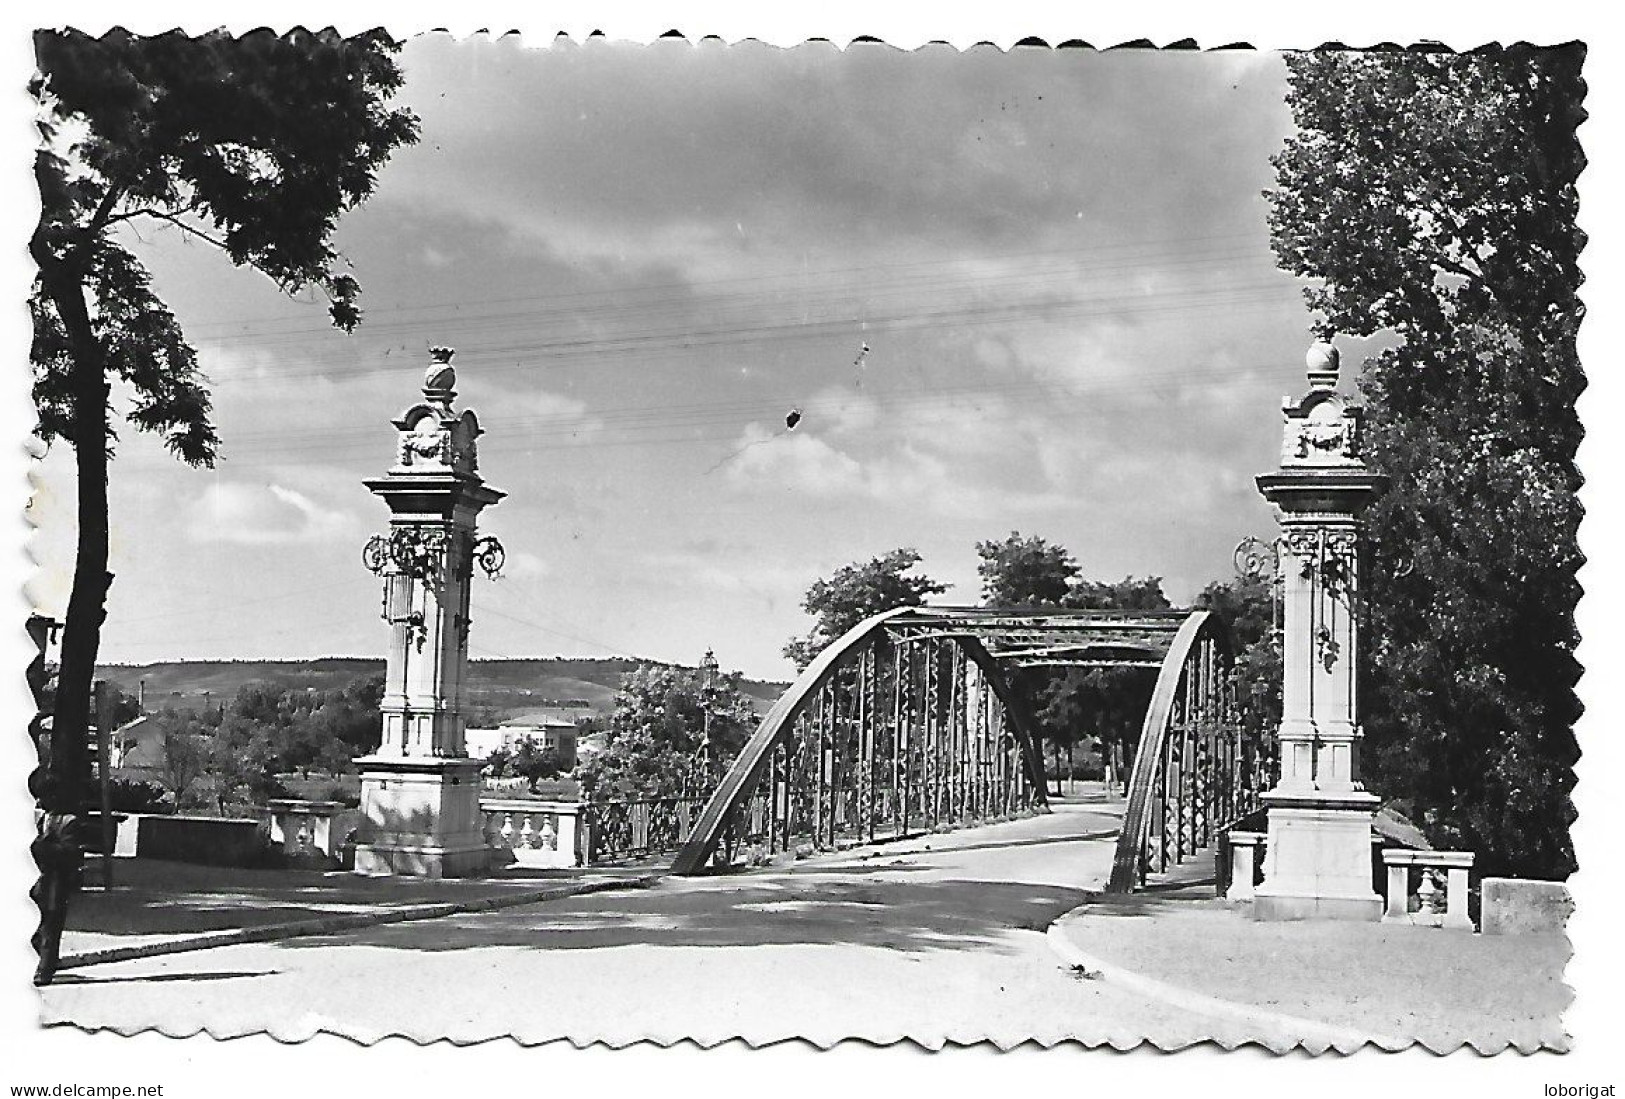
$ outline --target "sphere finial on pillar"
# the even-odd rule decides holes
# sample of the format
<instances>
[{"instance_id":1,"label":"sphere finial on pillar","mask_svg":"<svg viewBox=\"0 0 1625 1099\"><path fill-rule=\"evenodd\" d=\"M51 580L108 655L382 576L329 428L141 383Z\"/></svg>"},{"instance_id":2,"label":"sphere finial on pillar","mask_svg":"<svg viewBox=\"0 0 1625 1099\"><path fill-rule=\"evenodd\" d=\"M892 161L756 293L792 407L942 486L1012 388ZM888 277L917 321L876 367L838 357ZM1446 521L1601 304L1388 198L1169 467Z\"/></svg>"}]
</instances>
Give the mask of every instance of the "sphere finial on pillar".
<instances>
[{"instance_id":1,"label":"sphere finial on pillar","mask_svg":"<svg viewBox=\"0 0 1625 1099\"><path fill-rule=\"evenodd\" d=\"M1340 354L1330 341L1317 341L1311 346L1306 355L1307 376L1312 389L1336 389L1340 371Z\"/></svg>"}]
</instances>

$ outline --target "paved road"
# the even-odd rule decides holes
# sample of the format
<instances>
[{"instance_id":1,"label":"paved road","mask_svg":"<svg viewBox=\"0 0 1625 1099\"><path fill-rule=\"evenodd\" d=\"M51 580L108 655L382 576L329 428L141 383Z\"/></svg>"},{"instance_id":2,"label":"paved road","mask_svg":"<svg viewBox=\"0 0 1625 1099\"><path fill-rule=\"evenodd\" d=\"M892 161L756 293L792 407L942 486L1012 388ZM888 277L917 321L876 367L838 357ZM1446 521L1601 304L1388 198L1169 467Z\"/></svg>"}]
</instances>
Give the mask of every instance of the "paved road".
<instances>
[{"instance_id":1,"label":"paved road","mask_svg":"<svg viewBox=\"0 0 1625 1099\"><path fill-rule=\"evenodd\" d=\"M1045 817L862 850L728 878L667 880L652 888L594 895L481 914L373 928L336 936L213 949L87 968L43 991L44 1020L126 1031L154 1026L174 1035L205 1028L218 1037L263 1031L291 1040L326 1030L369 1041L394 1033L471 1042L510 1035L527 1042L562 1038L620 1044L641 1039L719 1041L740 1035L757 1044L801 1036L823 1044L854 1036L882 1042L905 1036L930 1046L951 1042L1079 1039L1128 1046L1149 1035L1165 1045L1235 1035L1231 1024L1175 1010L1067 971L1042 934L1051 919L1079 904L1107 877L1120 807L1097 803L1062 806Z\"/></svg>"}]
</instances>

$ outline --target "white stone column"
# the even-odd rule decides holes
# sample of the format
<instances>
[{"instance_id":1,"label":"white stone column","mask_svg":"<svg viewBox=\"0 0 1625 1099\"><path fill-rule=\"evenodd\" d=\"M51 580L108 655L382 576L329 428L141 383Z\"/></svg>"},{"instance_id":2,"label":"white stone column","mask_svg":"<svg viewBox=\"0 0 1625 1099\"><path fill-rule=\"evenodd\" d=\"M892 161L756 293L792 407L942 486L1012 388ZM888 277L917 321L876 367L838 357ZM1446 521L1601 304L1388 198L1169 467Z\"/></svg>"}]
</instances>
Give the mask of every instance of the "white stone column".
<instances>
[{"instance_id":1,"label":"white stone column","mask_svg":"<svg viewBox=\"0 0 1625 1099\"><path fill-rule=\"evenodd\" d=\"M1269 822L1264 882L1256 889L1253 913L1259 919L1326 918L1376 920L1383 903L1372 887L1371 822L1377 799L1360 784L1358 742L1359 582L1363 511L1385 486L1385 478L1367 469L1359 453L1359 412L1338 393L1338 354L1330 345L1317 344L1307 356L1309 391L1303 398L1283 401L1285 426L1280 470L1258 477L1259 491L1279 509L1282 529L1278 558L1283 580L1283 718L1279 733L1281 772L1277 786L1264 796Z\"/></svg>"},{"instance_id":2,"label":"white stone column","mask_svg":"<svg viewBox=\"0 0 1625 1099\"><path fill-rule=\"evenodd\" d=\"M423 384L423 400L396 418L397 460L384 476L364 482L390 508L390 530L369 542L363 560L384 582L384 617L390 628L380 750L357 761L362 773L362 822L358 831L355 867L358 873L457 876L484 871L488 861L478 800L481 762L465 757L462 689L466 675L470 585L476 561L492 575L500 565L501 548L491 539L476 539L477 515L505 495L484 484L477 471L476 440L482 431L472 411L453 411L455 375L450 349L436 348Z\"/></svg>"}]
</instances>

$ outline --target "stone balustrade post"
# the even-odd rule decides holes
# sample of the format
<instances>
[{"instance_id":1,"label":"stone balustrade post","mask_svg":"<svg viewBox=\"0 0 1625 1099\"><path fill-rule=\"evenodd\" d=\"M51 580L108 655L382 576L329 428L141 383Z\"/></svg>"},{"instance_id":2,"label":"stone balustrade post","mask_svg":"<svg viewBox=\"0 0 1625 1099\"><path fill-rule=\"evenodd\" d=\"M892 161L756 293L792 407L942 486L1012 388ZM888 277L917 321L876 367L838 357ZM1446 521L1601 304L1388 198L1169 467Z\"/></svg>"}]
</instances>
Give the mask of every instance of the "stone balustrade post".
<instances>
[{"instance_id":1,"label":"stone balustrade post","mask_svg":"<svg viewBox=\"0 0 1625 1099\"><path fill-rule=\"evenodd\" d=\"M1443 928L1470 931L1474 930L1468 909L1469 873L1474 857L1471 852L1450 852L1451 860L1443 864L1447 871L1446 908L1442 924Z\"/></svg>"},{"instance_id":2,"label":"stone balustrade post","mask_svg":"<svg viewBox=\"0 0 1625 1099\"><path fill-rule=\"evenodd\" d=\"M1230 881L1225 900L1233 902L1251 902L1255 894L1256 854L1258 846L1264 842L1265 837L1262 833L1234 831L1228 834L1231 856Z\"/></svg>"},{"instance_id":3,"label":"stone balustrade post","mask_svg":"<svg viewBox=\"0 0 1625 1099\"><path fill-rule=\"evenodd\" d=\"M1387 886L1386 909L1383 916L1383 922L1408 922L1409 879L1410 861L1397 857L1408 855L1412 852L1396 849L1384 849L1383 859L1387 872Z\"/></svg>"},{"instance_id":4,"label":"stone balustrade post","mask_svg":"<svg viewBox=\"0 0 1625 1099\"><path fill-rule=\"evenodd\" d=\"M576 827L576 841L577 865L588 866L592 864L592 847L594 840L594 830L596 826L593 805L585 802L579 806Z\"/></svg>"}]
</instances>

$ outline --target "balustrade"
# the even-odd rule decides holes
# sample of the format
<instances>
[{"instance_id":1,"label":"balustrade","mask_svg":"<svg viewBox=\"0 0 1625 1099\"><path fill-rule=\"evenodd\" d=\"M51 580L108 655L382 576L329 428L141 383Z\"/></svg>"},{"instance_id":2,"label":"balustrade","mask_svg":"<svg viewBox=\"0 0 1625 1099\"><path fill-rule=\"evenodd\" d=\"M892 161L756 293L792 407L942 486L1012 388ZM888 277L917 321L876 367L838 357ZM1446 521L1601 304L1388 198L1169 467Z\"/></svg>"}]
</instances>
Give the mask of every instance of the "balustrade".
<instances>
[{"instance_id":1,"label":"balustrade","mask_svg":"<svg viewBox=\"0 0 1625 1099\"><path fill-rule=\"evenodd\" d=\"M359 811L336 801L309 801L298 799L271 799L266 806L271 844L289 858L333 866L340 865L343 855L343 846L360 819Z\"/></svg>"},{"instance_id":2,"label":"balustrade","mask_svg":"<svg viewBox=\"0 0 1625 1099\"><path fill-rule=\"evenodd\" d=\"M1474 853L1386 848L1383 852L1383 861L1387 871L1387 899L1383 922L1398 922L1471 931L1473 927L1468 910L1469 873L1474 860ZM1441 871L1446 879L1441 901L1438 879Z\"/></svg>"},{"instance_id":3,"label":"balustrade","mask_svg":"<svg viewBox=\"0 0 1625 1099\"><path fill-rule=\"evenodd\" d=\"M527 867L562 868L584 865L587 861L581 835L580 822L581 804L576 802L548 802L529 799L482 797L480 803L487 847L508 857L500 861Z\"/></svg>"}]
</instances>

